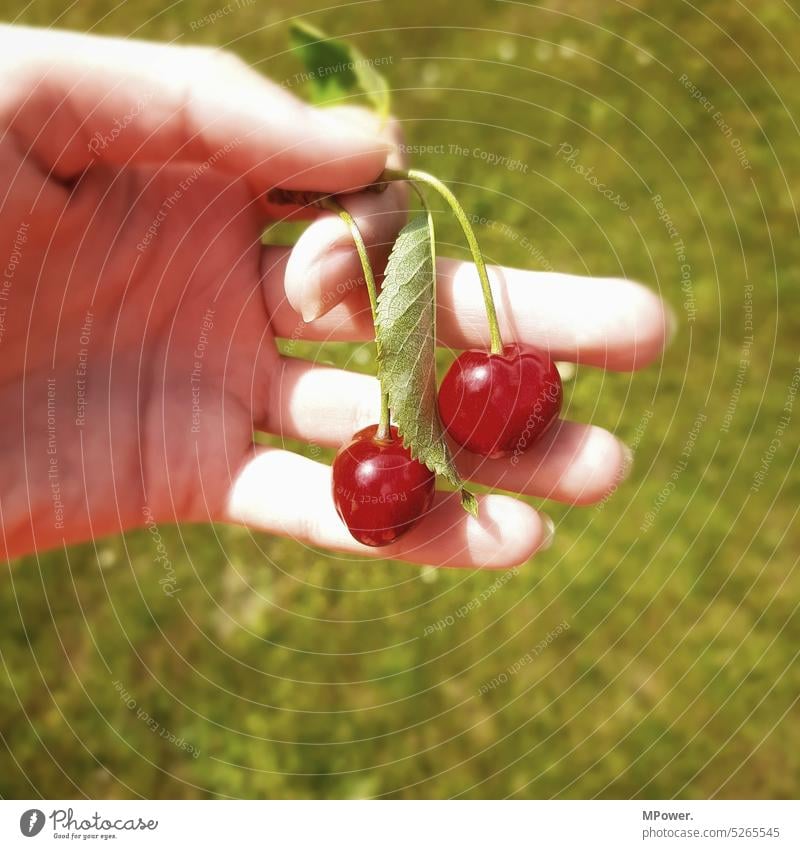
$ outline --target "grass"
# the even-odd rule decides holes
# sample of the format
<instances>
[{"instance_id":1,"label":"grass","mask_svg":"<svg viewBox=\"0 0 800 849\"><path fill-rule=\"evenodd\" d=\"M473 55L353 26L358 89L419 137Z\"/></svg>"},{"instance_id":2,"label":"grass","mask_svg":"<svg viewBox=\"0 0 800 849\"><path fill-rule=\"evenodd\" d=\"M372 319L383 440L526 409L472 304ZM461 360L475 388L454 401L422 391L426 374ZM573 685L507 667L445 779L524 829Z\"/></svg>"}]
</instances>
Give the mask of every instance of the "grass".
<instances>
[{"instance_id":1,"label":"grass","mask_svg":"<svg viewBox=\"0 0 800 849\"><path fill-rule=\"evenodd\" d=\"M506 264L645 279L671 303L679 320L679 334L659 364L634 376L580 368L565 398L570 417L608 427L635 446L635 471L614 497L595 509L545 505L558 524L554 548L499 585L497 575L421 570L390 562L353 562L286 541L221 527L161 528L181 593L165 597L147 531L10 564L0 604L0 645L6 686L0 687L0 729L5 747L1 796L198 797L797 797L800 772L797 570L797 440L798 292L796 186L800 89L790 47L800 25L790 4L658 3L354 3L316 14L326 4L241 4L212 24L197 25L219 2L62 4L45 0L27 6L21 20L106 33L229 46L278 81L299 70L284 52L285 19L299 12L385 63L409 142L445 146L445 153L420 155L414 163L449 180L468 209L487 220L477 231L488 257ZM364 357L339 345L320 351L298 345L294 350L369 369ZM564 142L619 202L607 198L557 151ZM455 254L463 250L455 223L442 220L437 229ZM750 365L740 362L752 297ZM490 165L483 153L507 157L519 166ZM678 231L669 233L655 194Z\"/></svg>"}]
</instances>

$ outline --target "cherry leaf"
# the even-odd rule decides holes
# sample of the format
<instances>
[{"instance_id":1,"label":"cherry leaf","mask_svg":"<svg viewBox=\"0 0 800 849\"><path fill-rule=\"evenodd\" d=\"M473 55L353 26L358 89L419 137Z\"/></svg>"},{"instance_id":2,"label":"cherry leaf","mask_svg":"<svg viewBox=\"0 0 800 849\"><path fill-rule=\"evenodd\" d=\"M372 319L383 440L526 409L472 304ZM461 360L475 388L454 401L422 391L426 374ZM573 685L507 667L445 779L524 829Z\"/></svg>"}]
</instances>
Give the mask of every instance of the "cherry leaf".
<instances>
[{"instance_id":1,"label":"cherry leaf","mask_svg":"<svg viewBox=\"0 0 800 849\"><path fill-rule=\"evenodd\" d=\"M477 515L478 507L476 498L465 490L444 437L444 430L438 415L436 399L434 244L432 222L429 216L420 215L414 218L402 229L393 247L386 269L377 307L376 331L379 353L379 371L383 388L388 394L392 417L406 446L414 457L461 491L462 506L473 515Z\"/></svg>"},{"instance_id":2,"label":"cherry leaf","mask_svg":"<svg viewBox=\"0 0 800 849\"><path fill-rule=\"evenodd\" d=\"M316 104L326 104L344 100L355 94L363 94L384 122L389 115L390 101L389 89L386 79L375 69L375 64L365 57L352 45L347 42L329 37L319 29L303 20L295 20L290 24L289 35L292 52L298 56L305 66L305 73L296 77L305 82L312 102Z\"/></svg>"}]
</instances>

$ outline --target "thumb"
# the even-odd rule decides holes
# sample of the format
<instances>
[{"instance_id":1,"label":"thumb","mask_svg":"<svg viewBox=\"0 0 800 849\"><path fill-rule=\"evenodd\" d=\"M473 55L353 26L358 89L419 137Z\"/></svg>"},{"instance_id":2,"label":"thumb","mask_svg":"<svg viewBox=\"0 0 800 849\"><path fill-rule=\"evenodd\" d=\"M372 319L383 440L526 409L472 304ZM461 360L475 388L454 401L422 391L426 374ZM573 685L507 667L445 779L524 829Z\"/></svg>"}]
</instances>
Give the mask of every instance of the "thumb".
<instances>
[{"instance_id":1,"label":"thumb","mask_svg":"<svg viewBox=\"0 0 800 849\"><path fill-rule=\"evenodd\" d=\"M203 48L184 47L3 25L0 29L0 65L10 82L0 97L0 118L47 170L62 178L74 177L97 161L118 165L173 161L204 162L246 179L257 195L275 187L332 192L350 191L374 180L384 167L390 145L362 127L305 104L284 89L259 75L231 53Z\"/></svg>"}]
</instances>

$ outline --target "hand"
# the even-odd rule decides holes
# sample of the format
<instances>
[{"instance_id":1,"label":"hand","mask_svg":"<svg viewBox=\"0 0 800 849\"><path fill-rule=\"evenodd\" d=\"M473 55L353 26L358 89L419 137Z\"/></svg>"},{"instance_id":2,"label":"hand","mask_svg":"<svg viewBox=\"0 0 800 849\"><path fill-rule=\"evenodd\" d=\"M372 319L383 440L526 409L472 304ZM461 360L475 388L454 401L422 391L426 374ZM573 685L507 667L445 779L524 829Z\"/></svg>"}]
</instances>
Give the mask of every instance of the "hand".
<instances>
[{"instance_id":1,"label":"hand","mask_svg":"<svg viewBox=\"0 0 800 849\"><path fill-rule=\"evenodd\" d=\"M371 550L352 541L331 505L329 468L289 452L253 446L253 428L327 445L339 445L362 425L378 420L375 379L279 356L273 338L366 339L373 333L354 250L338 220L326 215L313 222L294 249L260 246L260 235L268 216L286 214L263 203L271 187L347 193L374 180L385 166L391 147L357 122L309 108L226 53L3 26L0 164L6 192L0 212L0 258L8 258L0 284L0 414L3 429L4 473L0 496L6 557L158 522L231 521L347 552L445 565L507 567L525 560L546 541L547 526L531 507L502 495L482 497L480 521L465 515L454 498L442 493L432 514L391 549ZM635 284L495 269L498 306L506 336L548 347L554 357L616 368L637 368L659 355L666 333L666 317L659 299ZM596 500L611 490L625 468L625 450L613 436L597 428L563 422L517 464L458 459L468 477L504 489L580 503ZM441 342L454 346L485 344L480 291L471 265L439 262ZM356 193L347 198L379 265L404 217L405 197L399 185L382 194Z\"/></svg>"}]
</instances>

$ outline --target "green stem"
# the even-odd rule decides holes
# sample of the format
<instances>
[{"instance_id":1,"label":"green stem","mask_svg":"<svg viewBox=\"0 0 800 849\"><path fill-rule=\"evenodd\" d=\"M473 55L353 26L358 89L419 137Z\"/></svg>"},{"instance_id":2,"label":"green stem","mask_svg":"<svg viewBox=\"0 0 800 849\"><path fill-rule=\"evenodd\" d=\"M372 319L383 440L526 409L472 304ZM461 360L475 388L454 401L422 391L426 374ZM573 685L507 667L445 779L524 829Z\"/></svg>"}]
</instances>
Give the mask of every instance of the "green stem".
<instances>
[{"instance_id":1,"label":"green stem","mask_svg":"<svg viewBox=\"0 0 800 849\"><path fill-rule=\"evenodd\" d=\"M377 317L377 287L364 240L356 222L346 209L333 198L322 198L318 203L323 208L336 213L349 226L360 260L368 293L374 324ZM376 335L376 345L378 356L378 371L381 399L380 418L376 438L386 440L391 439L390 418L388 395L384 390L380 375L380 346Z\"/></svg>"},{"instance_id":2,"label":"green stem","mask_svg":"<svg viewBox=\"0 0 800 849\"><path fill-rule=\"evenodd\" d=\"M405 171L394 169L386 169L377 182L384 180L407 180L413 183L418 182L428 185L438 192L448 204L455 215L467 240L479 277L489 326L491 345L491 353L496 354L502 353L503 346L493 297L484 259L472 227L463 208L449 188L442 182L432 175L415 169Z\"/></svg>"}]
</instances>

